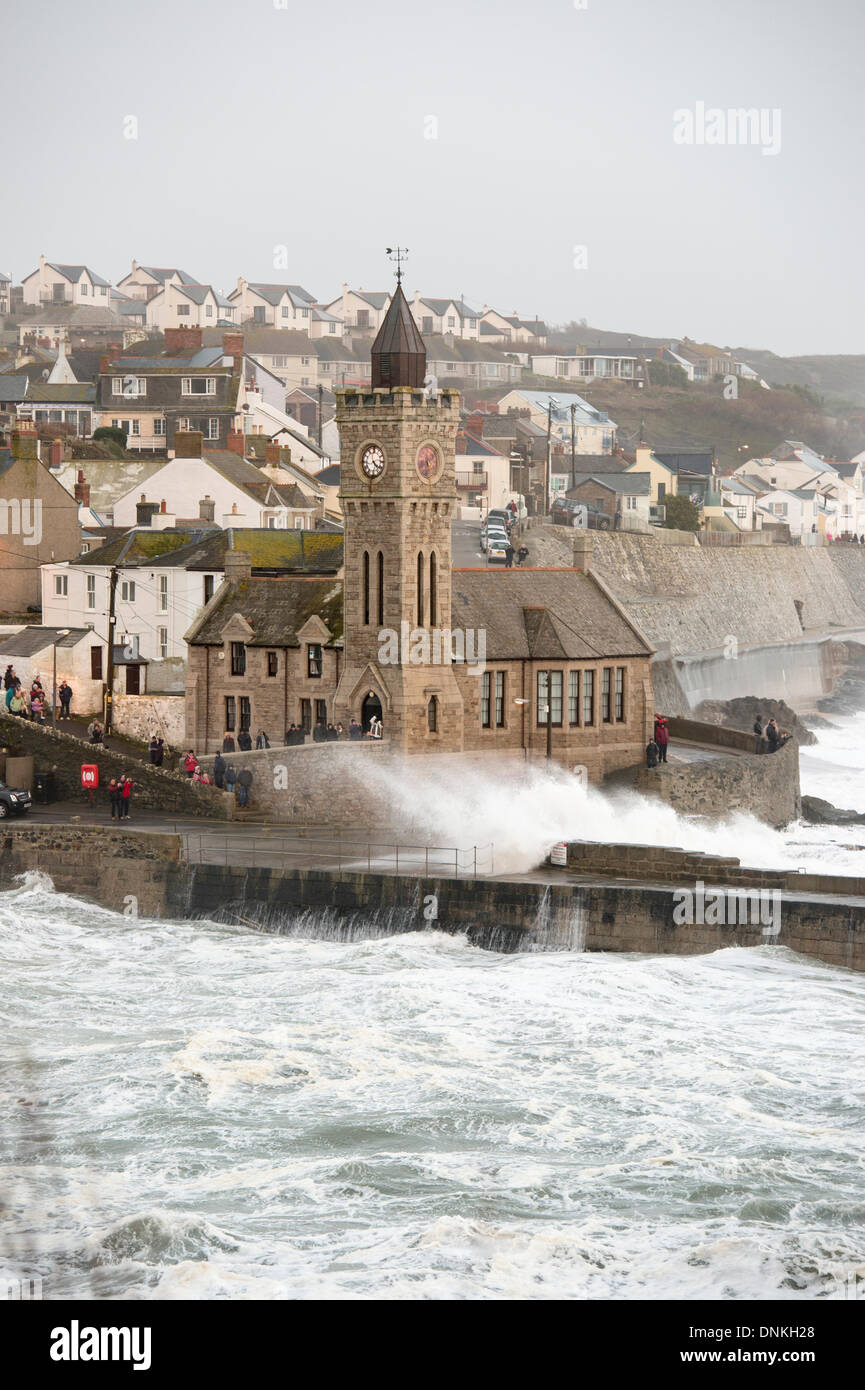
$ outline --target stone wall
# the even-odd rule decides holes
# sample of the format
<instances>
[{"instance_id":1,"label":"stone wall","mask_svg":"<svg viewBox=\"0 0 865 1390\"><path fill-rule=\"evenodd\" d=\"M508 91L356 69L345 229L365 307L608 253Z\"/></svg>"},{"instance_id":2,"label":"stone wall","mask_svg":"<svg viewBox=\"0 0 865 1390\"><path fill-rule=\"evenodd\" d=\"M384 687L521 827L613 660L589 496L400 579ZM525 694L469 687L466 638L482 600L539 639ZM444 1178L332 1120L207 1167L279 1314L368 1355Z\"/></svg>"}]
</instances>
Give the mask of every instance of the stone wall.
<instances>
[{"instance_id":1,"label":"stone wall","mask_svg":"<svg viewBox=\"0 0 865 1390\"><path fill-rule=\"evenodd\" d=\"M173 918L201 917L243 927L339 939L429 929L465 933L473 944L497 951L558 949L665 954L700 954L731 946L781 945L842 967L865 970L865 906L854 902L784 898L778 931L767 936L760 921L728 926L676 924L673 889L623 884L542 884L521 880L395 877L391 875L297 870L289 872L187 864L177 859L180 848L177 837L16 825L0 831L0 888L9 887L17 875L36 868L51 875L57 889L89 898L114 911Z\"/></svg>"},{"instance_id":2,"label":"stone wall","mask_svg":"<svg viewBox=\"0 0 865 1390\"><path fill-rule=\"evenodd\" d=\"M169 695L149 694L139 696L120 694L115 695L113 703L113 725L117 733L142 742L148 742L154 732L163 738L167 747L178 750L183 745L185 730L185 694Z\"/></svg>"},{"instance_id":3,"label":"stone wall","mask_svg":"<svg viewBox=\"0 0 865 1390\"><path fill-rule=\"evenodd\" d=\"M636 775L636 789L642 793L659 797L681 814L721 817L737 812L749 813L779 829L800 817L801 801L797 745L792 740L776 753L760 755L744 753L738 756L722 757L682 765L664 764L655 769L641 768ZM736 734L747 741L747 734ZM697 725L697 729L714 727Z\"/></svg>"},{"instance_id":4,"label":"stone wall","mask_svg":"<svg viewBox=\"0 0 865 1390\"><path fill-rule=\"evenodd\" d=\"M662 657L724 651L733 636L739 647L768 645L801 640L804 631L823 633L834 628L865 628L865 548L846 545L812 548L785 546L746 548L708 548L662 544L656 536L592 532L593 548L592 566ZM573 564L573 531L563 527L534 526L528 539L532 566Z\"/></svg>"},{"instance_id":5,"label":"stone wall","mask_svg":"<svg viewBox=\"0 0 865 1390\"><path fill-rule=\"evenodd\" d=\"M88 803L88 794L80 785L81 764L96 764L99 769L99 788L94 797L108 809L107 786L110 779L130 772L134 783L134 804L176 814L225 818L228 813L227 800L211 788L194 786L184 775L129 759L125 754L100 747L61 731L2 714L0 718L0 747L16 755L32 755L38 772L49 771L54 773L55 795L60 799Z\"/></svg>"}]
</instances>

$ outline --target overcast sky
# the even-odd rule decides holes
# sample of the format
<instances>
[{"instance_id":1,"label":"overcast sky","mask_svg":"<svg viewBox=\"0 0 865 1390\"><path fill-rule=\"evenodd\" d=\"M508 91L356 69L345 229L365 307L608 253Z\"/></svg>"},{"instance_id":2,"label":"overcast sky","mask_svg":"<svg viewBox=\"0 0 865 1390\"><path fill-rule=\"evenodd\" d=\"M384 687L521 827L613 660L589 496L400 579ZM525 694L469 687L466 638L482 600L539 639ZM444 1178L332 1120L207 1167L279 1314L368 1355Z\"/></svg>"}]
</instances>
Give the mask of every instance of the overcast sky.
<instances>
[{"instance_id":1,"label":"overcast sky","mask_svg":"<svg viewBox=\"0 0 865 1390\"><path fill-rule=\"evenodd\" d=\"M85 263L115 282L132 262L177 266L225 291L244 278L301 283L325 303L338 295L344 281L370 290L393 284L383 247L398 242L411 250L405 288L556 322L583 318L596 327L801 353L864 353L863 290L862 68L865 9L861 0L515 0L328 0L148 0L144 5L46 2L5 11L3 27L6 162L0 264L18 282L39 258ZM767 112L762 144L699 143L698 102L711 109L757 108ZM288 247L288 268L274 268L274 248Z\"/></svg>"}]
</instances>

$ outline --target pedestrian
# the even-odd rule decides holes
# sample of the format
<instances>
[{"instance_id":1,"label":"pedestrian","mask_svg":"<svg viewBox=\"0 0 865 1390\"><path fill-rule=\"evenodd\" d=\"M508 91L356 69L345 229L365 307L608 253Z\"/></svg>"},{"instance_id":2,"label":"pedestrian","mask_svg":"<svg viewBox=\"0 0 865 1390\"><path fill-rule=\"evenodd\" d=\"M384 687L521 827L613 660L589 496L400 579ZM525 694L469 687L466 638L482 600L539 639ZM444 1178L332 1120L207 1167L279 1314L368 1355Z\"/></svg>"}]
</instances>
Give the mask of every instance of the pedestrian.
<instances>
[{"instance_id":1,"label":"pedestrian","mask_svg":"<svg viewBox=\"0 0 865 1390\"><path fill-rule=\"evenodd\" d=\"M517 565L522 566L528 557L529 552L525 542L521 543L517 552Z\"/></svg>"},{"instance_id":2,"label":"pedestrian","mask_svg":"<svg viewBox=\"0 0 865 1390\"><path fill-rule=\"evenodd\" d=\"M73 690L64 678L59 688L60 710L60 719L70 719L70 707L73 696Z\"/></svg>"},{"instance_id":3,"label":"pedestrian","mask_svg":"<svg viewBox=\"0 0 865 1390\"><path fill-rule=\"evenodd\" d=\"M762 717L758 714L755 719L753 727L753 731L755 736L755 754L762 754L764 751L764 734L762 721Z\"/></svg>"},{"instance_id":4,"label":"pedestrian","mask_svg":"<svg viewBox=\"0 0 865 1390\"><path fill-rule=\"evenodd\" d=\"M237 741L238 749L242 751L250 751L252 747L252 741L251 736L248 730L241 730L238 734Z\"/></svg>"},{"instance_id":5,"label":"pedestrian","mask_svg":"<svg viewBox=\"0 0 865 1390\"><path fill-rule=\"evenodd\" d=\"M237 799L238 807L244 808L249 806L250 789L253 781L253 774L249 768L244 766L237 776Z\"/></svg>"},{"instance_id":6,"label":"pedestrian","mask_svg":"<svg viewBox=\"0 0 865 1390\"><path fill-rule=\"evenodd\" d=\"M20 693L18 689L13 687L11 690L11 700L6 700L11 713L16 716L27 718L27 709L25 696Z\"/></svg>"},{"instance_id":7,"label":"pedestrian","mask_svg":"<svg viewBox=\"0 0 865 1390\"><path fill-rule=\"evenodd\" d=\"M349 740L352 741L362 739L362 730L361 726L357 720L353 718L350 720L349 731Z\"/></svg>"},{"instance_id":8,"label":"pedestrian","mask_svg":"<svg viewBox=\"0 0 865 1390\"><path fill-rule=\"evenodd\" d=\"M164 746L164 741L162 737L159 737L155 740L157 745L154 765L158 767L162 766L165 751Z\"/></svg>"},{"instance_id":9,"label":"pedestrian","mask_svg":"<svg viewBox=\"0 0 865 1390\"><path fill-rule=\"evenodd\" d=\"M345 736L345 732L344 727L341 722L337 722L336 729L337 739L341 739Z\"/></svg>"},{"instance_id":10,"label":"pedestrian","mask_svg":"<svg viewBox=\"0 0 865 1390\"><path fill-rule=\"evenodd\" d=\"M156 734L154 732L148 744L149 758L150 764L156 767L159 744Z\"/></svg>"},{"instance_id":11,"label":"pedestrian","mask_svg":"<svg viewBox=\"0 0 865 1390\"><path fill-rule=\"evenodd\" d=\"M7 711L11 711L11 703L16 693L14 685L11 684L5 688L5 702Z\"/></svg>"},{"instance_id":12,"label":"pedestrian","mask_svg":"<svg viewBox=\"0 0 865 1390\"><path fill-rule=\"evenodd\" d=\"M230 731L226 731L222 745L222 753L231 752L235 752L235 741Z\"/></svg>"},{"instance_id":13,"label":"pedestrian","mask_svg":"<svg viewBox=\"0 0 865 1390\"><path fill-rule=\"evenodd\" d=\"M43 715L43 706L39 691L34 689L31 693L30 700L30 712L32 720L41 724L45 722Z\"/></svg>"},{"instance_id":14,"label":"pedestrian","mask_svg":"<svg viewBox=\"0 0 865 1390\"><path fill-rule=\"evenodd\" d=\"M293 746L296 741L296 726L293 722L285 732L284 741L284 746Z\"/></svg>"},{"instance_id":15,"label":"pedestrian","mask_svg":"<svg viewBox=\"0 0 865 1390\"><path fill-rule=\"evenodd\" d=\"M765 733L767 744L767 750L770 754L776 752L780 744L780 736L776 721L773 717L766 726Z\"/></svg>"},{"instance_id":16,"label":"pedestrian","mask_svg":"<svg viewBox=\"0 0 865 1390\"><path fill-rule=\"evenodd\" d=\"M655 768L658 766L660 749L658 744L653 737L649 741L646 747L646 764L647 768Z\"/></svg>"},{"instance_id":17,"label":"pedestrian","mask_svg":"<svg viewBox=\"0 0 865 1390\"><path fill-rule=\"evenodd\" d=\"M235 786L237 778L237 774L233 764L229 763L226 768L225 775L225 790L232 794L235 794Z\"/></svg>"},{"instance_id":18,"label":"pedestrian","mask_svg":"<svg viewBox=\"0 0 865 1390\"><path fill-rule=\"evenodd\" d=\"M313 741L318 742L326 741L327 737L327 729L324 720L319 720L316 724L313 733Z\"/></svg>"},{"instance_id":19,"label":"pedestrian","mask_svg":"<svg viewBox=\"0 0 865 1390\"><path fill-rule=\"evenodd\" d=\"M338 737L335 726L330 722L327 726L327 731L326 735L327 741L336 741Z\"/></svg>"},{"instance_id":20,"label":"pedestrian","mask_svg":"<svg viewBox=\"0 0 865 1390\"><path fill-rule=\"evenodd\" d=\"M654 734L654 740L657 744L659 749L659 760L662 764L667 762L667 752L669 736L666 718L656 715Z\"/></svg>"},{"instance_id":21,"label":"pedestrian","mask_svg":"<svg viewBox=\"0 0 865 1390\"><path fill-rule=\"evenodd\" d=\"M225 779L226 763L221 753L216 755L213 767L213 778L215 787L220 790L224 789Z\"/></svg>"},{"instance_id":22,"label":"pedestrian","mask_svg":"<svg viewBox=\"0 0 865 1390\"><path fill-rule=\"evenodd\" d=\"M103 740L103 729L99 721L94 718L88 727L88 733L89 739L92 744L101 744Z\"/></svg>"},{"instance_id":23,"label":"pedestrian","mask_svg":"<svg viewBox=\"0 0 865 1390\"><path fill-rule=\"evenodd\" d=\"M4 674L4 689L8 690L14 686L15 678L14 668L12 663L7 665Z\"/></svg>"},{"instance_id":24,"label":"pedestrian","mask_svg":"<svg viewBox=\"0 0 865 1390\"><path fill-rule=\"evenodd\" d=\"M256 737L256 742L255 746L257 750L269 749L270 743L267 733L262 729L260 728Z\"/></svg>"},{"instance_id":25,"label":"pedestrian","mask_svg":"<svg viewBox=\"0 0 865 1390\"><path fill-rule=\"evenodd\" d=\"M198 766L198 761L192 749L189 749L183 763L183 769L187 777L192 778Z\"/></svg>"},{"instance_id":26,"label":"pedestrian","mask_svg":"<svg viewBox=\"0 0 865 1390\"><path fill-rule=\"evenodd\" d=\"M514 555L514 548L510 540L508 538L505 549L505 564L507 568L513 567Z\"/></svg>"},{"instance_id":27,"label":"pedestrian","mask_svg":"<svg viewBox=\"0 0 865 1390\"><path fill-rule=\"evenodd\" d=\"M125 820L129 819L130 806L133 789L133 781L130 774L126 773L123 777L121 785L121 818Z\"/></svg>"},{"instance_id":28,"label":"pedestrian","mask_svg":"<svg viewBox=\"0 0 865 1390\"><path fill-rule=\"evenodd\" d=\"M108 786L108 790L111 812L111 821L121 820L121 784L116 778L112 777Z\"/></svg>"}]
</instances>

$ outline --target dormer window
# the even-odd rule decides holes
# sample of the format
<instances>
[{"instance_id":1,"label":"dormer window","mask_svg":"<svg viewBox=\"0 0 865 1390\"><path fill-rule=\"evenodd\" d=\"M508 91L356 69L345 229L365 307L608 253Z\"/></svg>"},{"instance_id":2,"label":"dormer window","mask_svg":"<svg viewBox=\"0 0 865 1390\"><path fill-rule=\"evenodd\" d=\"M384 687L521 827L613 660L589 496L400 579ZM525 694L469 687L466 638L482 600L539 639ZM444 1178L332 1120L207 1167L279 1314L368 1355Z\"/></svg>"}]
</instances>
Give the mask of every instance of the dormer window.
<instances>
[{"instance_id":1,"label":"dormer window","mask_svg":"<svg viewBox=\"0 0 865 1390\"><path fill-rule=\"evenodd\" d=\"M322 674L322 648L321 644L309 644L307 647L307 673L309 678L321 678Z\"/></svg>"}]
</instances>

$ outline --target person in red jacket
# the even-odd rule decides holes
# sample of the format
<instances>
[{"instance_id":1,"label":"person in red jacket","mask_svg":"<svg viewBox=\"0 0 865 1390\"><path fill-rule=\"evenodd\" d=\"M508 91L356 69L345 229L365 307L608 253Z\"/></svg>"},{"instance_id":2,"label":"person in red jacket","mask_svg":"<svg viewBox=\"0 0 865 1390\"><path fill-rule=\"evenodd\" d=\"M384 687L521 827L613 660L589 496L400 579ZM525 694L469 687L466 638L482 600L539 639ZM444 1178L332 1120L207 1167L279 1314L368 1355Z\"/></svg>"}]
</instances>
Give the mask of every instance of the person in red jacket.
<instances>
[{"instance_id":1,"label":"person in red jacket","mask_svg":"<svg viewBox=\"0 0 865 1390\"><path fill-rule=\"evenodd\" d=\"M133 782L131 777L128 773L123 776L121 787L120 819L129 819L129 814L131 799L133 788Z\"/></svg>"},{"instance_id":2,"label":"person in red jacket","mask_svg":"<svg viewBox=\"0 0 865 1390\"><path fill-rule=\"evenodd\" d=\"M198 761L192 749L190 749L187 754L184 760L184 771L187 777L192 777L198 766Z\"/></svg>"},{"instance_id":3,"label":"person in red jacket","mask_svg":"<svg viewBox=\"0 0 865 1390\"><path fill-rule=\"evenodd\" d=\"M659 760L662 764L667 762L667 749L669 741L669 735L666 719L656 713L655 719L654 732L654 738L659 750Z\"/></svg>"}]
</instances>

